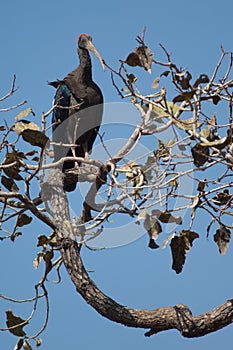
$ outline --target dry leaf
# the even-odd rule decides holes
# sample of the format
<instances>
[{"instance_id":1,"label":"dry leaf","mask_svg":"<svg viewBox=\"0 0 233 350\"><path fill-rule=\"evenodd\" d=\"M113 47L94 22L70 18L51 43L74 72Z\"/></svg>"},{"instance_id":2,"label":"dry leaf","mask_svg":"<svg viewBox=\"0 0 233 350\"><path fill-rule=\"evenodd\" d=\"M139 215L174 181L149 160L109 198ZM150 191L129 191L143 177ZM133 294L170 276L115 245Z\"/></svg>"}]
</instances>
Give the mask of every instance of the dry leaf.
<instances>
[{"instance_id":1,"label":"dry leaf","mask_svg":"<svg viewBox=\"0 0 233 350\"><path fill-rule=\"evenodd\" d=\"M221 224L219 229L217 229L215 234L214 236L214 240L217 244L218 245L220 254L223 255L225 254L228 248L230 242L231 236L231 231L228 229L222 224Z\"/></svg>"},{"instance_id":2,"label":"dry leaf","mask_svg":"<svg viewBox=\"0 0 233 350\"><path fill-rule=\"evenodd\" d=\"M37 146L43 148L47 145L49 146L49 139L44 133L37 130L25 129L27 130L23 130L21 134L24 141L28 142L29 143L34 146Z\"/></svg>"},{"instance_id":3,"label":"dry leaf","mask_svg":"<svg viewBox=\"0 0 233 350\"><path fill-rule=\"evenodd\" d=\"M14 192L18 192L19 190L18 186L16 184L12 178L4 177L6 176L2 175L1 180L2 185L5 187L10 191Z\"/></svg>"},{"instance_id":4,"label":"dry leaf","mask_svg":"<svg viewBox=\"0 0 233 350\"><path fill-rule=\"evenodd\" d=\"M161 77L157 77L157 79L156 77L152 83L151 87L154 89L155 89L159 86L160 78Z\"/></svg>"},{"instance_id":5,"label":"dry leaf","mask_svg":"<svg viewBox=\"0 0 233 350\"><path fill-rule=\"evenodd\" d=\"M146 217L144 223L144 227L146 230L149 236L149 242L148 246L153 249L159 248L159 245L155 242L158 238L158 236L162 231L161 225L160 224L157 220L157 219L152 216L148 214L146 214Z\"/></svg>"},{"instance_id":6,"label":"dry leaf","mask_svg":"<svg viewBox=\"0 0 233 350\"><path fill-rule=\"evenodd\" d=\"M22 120L17 122L14 124L14 130L19 136L24 130L28 129L33 130L38 130L41 128L38 125L32 122L26 120Z\"/></svg>"},{"instance_id":7,"label":"dry leaf","mask_svg":"<svg viewBox=\"0 0 233 350\"><path fill-rule=\"evenodd\" d=\"M198 143L193 147L192 146L191 151L192 153L193 159L195 166L199 167L203 165L207 162L209 157L209 149L210 148L206 147L200 145L202 144Z\"/></svg>"},{"instance_id":8,"label":"dry leaf","mask_svg":"<svg viewBox=\"0 0 233 350\"><path fill-rule=\"evenodd\" d=\"M171 249L173 262L172 265L172 269L176 271L177 275L178 274L182 271L185 261L186 257L186 255L189 251L192 246L193 240L199 237L200 236L196 233L188 230L184 230L180 232L180 236L176 236L172 238L170 245Z\"/></svg>"},{"instance_id":9,"label":"dry leaf","mask_svg":"<svg viewBox=\"0 0 233 350\"><path fill-rule=\"evenodd\" d=\"M183 224L182 223L182 218L178 216L175 216L170 213L165 211L163 212L157 209L153 210L152 211L152 215L155 215L158 219L159 220L164 223L175 223L179 225Z\"/></svg>"},{"instance_id":10,"label":"dry leaf","mask_svg":"<svg viewBox=\"0 0 233 350\"><path fill-rule=\"evenodd\" d=\"M35 117L35 115L32 109L30 108L28 108L22 111L15 117L15 121L16 121L22 118L27 117L31 112Z\"/></svg>"},{"instance_id":11,"label":"dry leaf","mask_svg":"<svg viewBox=\"0 0 233 350\"><path fill-rule=\"evenodd\" d=\"M12 162L12 166L11 166L4 168L3 169L4 173L10 178L16 180L23 180L22 176L19 174L20 170L20 164L18 159L17 154L12 152L7 154L5 159L4 160L3 165L10 165Z\"/></svg>"},{"instance_id":12,"label":"dry leaf","mask_svg":"<svg viewBox=\"0 0 233 350\"><path fill-rule=\"evenodd\" d=\"M6 310L6 323L8 328L10 328L16 326L18 327L13 328L8 330L15 335L21 337L23 337L27 334L23 331L23 327L29 322L13 314L12 310L8 310L7 312ZM20 326L17 326L18 325Z\"/></svg>"},{"instance_id":13,"label":"dry leaf","mask_svg":"<svg viewBox=\"0 0 233 350\"><path fill-rule=\"evenodd\" d=\"M20 214L17 219L16 226L16 227L20 227L30 224L32 220L32 217L29 216L23 213L24 214Z\"/></svg>"},{"instance_id":14,"label":"dry leaf","mask_svg":"<svg viewBox=\"0 0 233 350\"><path fill-rule=\"evenodd\" d=\"M41 235L36 238L38 238L38 242L37 247L47 245L49 241L48 237L44 235Z\"/></svg>"}]
</instances>

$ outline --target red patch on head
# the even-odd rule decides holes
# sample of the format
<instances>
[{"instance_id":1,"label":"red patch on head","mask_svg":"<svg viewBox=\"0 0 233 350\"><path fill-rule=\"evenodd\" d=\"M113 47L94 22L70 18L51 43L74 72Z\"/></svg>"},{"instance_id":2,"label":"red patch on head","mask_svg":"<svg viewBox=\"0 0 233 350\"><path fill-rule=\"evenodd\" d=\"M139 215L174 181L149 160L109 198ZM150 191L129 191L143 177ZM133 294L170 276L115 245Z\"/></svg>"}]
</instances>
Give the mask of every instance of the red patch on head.
<instances>
[{"instance_id":1,"label":"red patch on head","mask_svg":"<svg viewBox=\"0 0 233 350\"><path fill-rule=\"evenodd\" d=\"M78 38L78 42L79 42L82 36L86 36L88 38L91 36L88 34L83 33L79 35Z\"/></svg>"}]
</instances>

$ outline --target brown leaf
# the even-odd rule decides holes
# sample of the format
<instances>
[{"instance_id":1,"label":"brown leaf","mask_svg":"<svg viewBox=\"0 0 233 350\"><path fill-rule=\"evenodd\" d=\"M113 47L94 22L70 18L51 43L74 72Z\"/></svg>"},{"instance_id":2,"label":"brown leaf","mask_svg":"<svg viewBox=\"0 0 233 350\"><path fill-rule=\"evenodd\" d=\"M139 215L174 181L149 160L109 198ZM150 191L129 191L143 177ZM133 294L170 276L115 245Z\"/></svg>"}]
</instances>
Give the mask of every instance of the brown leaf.
<instances>
[{"instance_id":1,"label":"brown leaf","mask_svg":"<svg viewBox=\"0 0 233 350\"><path fill-rule=\"evenodd\" d=\"M139 57L141 65L144 69L150 73L151 73L151 67L153 59L153 57L152 52L150 48L144 45L140 45L139 47L135 48L135 50L134 50Z\"/></svg>"},{"instance_id":2,"label":"brown leaf","mask_svg":"<svg viewBox=\"0 0 233 350\"><path fill-rule=\"evenodd\" d=\"M8 328L10 328L16 326L18 327L13 328L8 330L15 335L21 337L25 336L27 334L23 331L23 327L28 324L28 321L25 320L13 314L12 310L8 310L7 312L6 310L6 323ZM20 326L17 326L18 325Z\"/></svg>"},{"instance_id":3,"label":"brown leaf","mask_svg":"<svg viewBox=\"0 0 233 350\"><path fill-rule=\"evenodd\" d=\"M19 339L15 347L14 346L14 350L20 350L22 347L24 342L23 338L19 338Z\"/></svg>"},{"instance_id":4,"label":"brown leaf","mask_svg":"<svg viewBox=\"0 0 233 350\"><path fill-rule=\"evenodd\" d=\"M4 173L10 178L16 180L23 180L22 176L19 174L20 170L20 164L17 155L17 153L13 152L9 153L7 153L6 157L4 160L3 165L9 165L9 166L5 168L3 168ZM12 166L10 166L11 162L12 164Z\"/></svg>"},{"instance_id":5,"label":"brown leaf","mask_svg":"<svg viewBox=\"0 0 233 350\"><path fill-rule=\"evenodd\" d=\"M180 102L187 101L191 100L195 93L195 91L193 90L191 91L185 92L175 97L173 100L174 103Z\"/></svg>"},{"instance_id":6,"label":"brown leaf","mask_svg":"<svg viewBox=\"0 0 233 350\"><path fill-rule=\"evenodd\" d=\"M193 147L192 146L191 151L192 153L193 159L195 166L199 167L203 165L208 161L209 155L209 148L201 145L202 144L198 143Z\"/></svg>"},{"instance_id":7,"label":"brown leaf","mask_svg":"<svg viewBox=\"0 0 233 350\"><path fill-rule=\"evenodd\" d=\"M170 73L170 71L168 70L166 71L164 71L164 72L160 74L160 77L164 76L167 77Z\"/></svg>"},{"instance_id":8,"label":"brown leaf","mask_svg":"<svg viewBox=\"0 0 233 350\"><path fill-rule=\"evenodd\" d=\"M182 270L186 259L186 255L189 251L194 239L198 238L200 236L196 233L188 230L184 230L180 232L180 236L176 236L172 239L170 244L172 255L173 262L172 265L172 269L176 271L178 275Z\"/></svg>"},{"instance_id":9,"label":"brown leaf","mask_svg":"<svg viewBox=\"0 0 233 350\"><path fill-rule=\"evenodd\" d=\"M228 229L222 224L220 224L220 228L216 230L216 232L214 236L214 240L217 244L218 245L220 254L224 255L226 252L228 248L230 242L231 236L231 231Z\"/></svg>"},{"instance_id":10,"label":"brown leaf","mask_svg":"<svg viewBox=\"0 0 233 350\"><path fill-rule=\"evenodd\" d=\"M197 80L195 82L193 86L195 88L197 88L200 84L204 84L209 82L209 77L205 74L201 74Z\"/></svg>"},{"instance_id":11,"label":"brown leaf","mask_svg":"<svg viewBox=\"0 0 233 350\"><path fill-rule=\"evenodd\" d=\"M137 77L135 77L135 75L131 73L130 75L129 73L128 79L128 83L130 83L131 84L136 82L137 81Z\"/></svg>"},{"instance_id":12,"label":"brown leaf","mask_svg":"<svg viewBox=\"0 0 233 350\"><path fill-rule=\"evenodd\" d=\"M37 247L47 245L49 241L48 237L44 235L41 235L36 238L38 238L38 242Z\"/></svg>"},{"instance_id":13,"label":"brown leaf","mask_svg":"<svg viewBox=\"0 0 233 350\"><path fill-rule=\"evenodd\" d=\"M151 87L154 89L155 89L159 86L160 78L161 77L157 77L157 79L156 77L152 83Z\"/></svg>"},{"instance_id":14,"label":"brown leaf","mask_svg":"<svg viewBox=\"0 0 233 350\"><path fill-rule=\"evenodd\" d=\"M45 147L47 143L49 147L49 139L44 133L37 130L26 129L21 133L23 140L29 143L34 146L39 146L37 147L45 148Z\"/></svg>"},{"instance_id":15,"label":"brown leaf","mask_svg":"<svg viewBox=\"0 0 233 350\"><path fill-rule=\"evenodd\" d=\"M36 347L39 348L42 344L42 339L41 338L37 338L36 341Z\"/></svg>"},{"instance_id":16,"label":"brown leaf","mask_svg":"<svg viewBox=\"0 0 233 350\"><path fill-rule=\"evenodd\" d=\"M43 258L45 262L46 267L45 272L45 276L47 276L47 274L51 271L52 267L52 260L54 255L53 250L54 249L51 249L47 251L43 256Z\"/></svg>"},{"instance_id":17,"label":"brown leaf","mask_svg":"<svg viewBox=\"0 0 233 350\"><path fill-rule=\"evenodd\" d=\"M20 214L17 219L16 226L16 227L20 227L30 224L32 220L32 217L29 216L23 213L24 214Z\"/></svg>"},{"instance_id":18,"label":"brown leaf","mask_svg":"<svg viewBox=\"0 0 233 350\"><path fill-rule=\"evenodd\" d=\"M163 212L157 209L153 210L152 211L152 215L155 215L161 222L166 223L175 223L179 225L183 224L182 223L182 218L178 216L175 216L170 213L165 211Z\"/></svg>"},{"instance_id":19,"label":"brown leaf","mask_svg":"<svg viewBox=\"0 0 233 350\"><path fill-rule=\"evenodd\" d=\"M219 104L218 103L221 99L218 95L214 95L212 98L213 104L215 105Z\"/></svg>"},{"instance_id":20,"label":"brown leaf","mask_svg":"<svg viewBox=\"0 0 233 350\"><path fill-rule=\"evenodd\" d=\"M206 181L202 181L200 180L198 184L197 189L198 191L203 192L205 187L207 183Z\"/></svg>"},{"instance_id":21,"label":"brown leaf","mask_svg":"<svg viewBox=\"0 0 233 350\"><path fill-rule=\"evenodd\" d=\"M36 255L38 256L33 260L33 266L36 270L37 269L39 265L43 258L44 252L40 252Z\"/></svg>"},{"instance_id":22,"label":"brown leaf","mask_svg":"<svg viewBox=\"0 0 233 350\"><path fill-rule=\"evenodd\" d=\"M32 346L29 344L27 340L25 340L23 344L23 346L24 350L33 350Z\"/></svg>"},{"instance_id":23,"label":"brown leaf","mask_svg":"<svg viewBox=\"0 0 233 350\"><path fill-rule=\"evenodd\" d=\"M157 219L152 216L148 214L146 214L146 217L144 223L144 227L146 230L149 236L149 242L148 246L153 249L155 249L159 247L159 245L157 245L155 241L158 239L158 235L162 232L162 229L160 224L157 220Z\"/></svg>"},{"instance_id":24,"label":"brown leaf","mask_svg":"<svg viewBox=\"0 0 233 350\"><path fill-rule=\"evenodd\" d=\"M21 232L15 231L17 232L13 232L10 236L11 241L13 242L16 240L14 239L20 236L22 236L22 232Z\"/></svg>"},{"instance_id":25,"label":"brown leaf","mask_svg":"<svg viewBox=\"0 0 233 350\"><path fill-rule=\"evenodd\" d=\"M133 67L137 66L141 66L141 64L139 56L136 52L131 52L127 57L125 61L126 65L127 63L128 65Z\"/></svg>"},{"instance_id":26,"label":"brown leaf","mask_svg":"<svg viewBox=\"0 0 233 350\"><path fill-rule=\"evenodd\" d=\"M184 77L182 77L181 81L180 79L180 84L182 88L182 89L186 90L190 88L190 83L189 83L192 78L192 75L188 72L186 72L186 76Z\"/></svg>"},{"instance_id":27,"label":"brown leaf","mask_svg":"<svg viewBox=\"0 0 233 350\"><path fill-rule=\"evenodd\" d=\"M2 185L5 187L10 191L14 192L18 192L19 190L18 186L16 184L12 178L4 177L6 176L2 175L1 180Z\"/></svg>"},{"instance_id":28,"label":"brown leaf","mask_svg":"<svg viewBox=\"0 0 233 350\"><path fill-rule=\"evenodd\" d=\"M34 156L34 155L39 153L35 150L32 150L30 151L26 153L25 152L25 156Z\"/></svg>"},{"instance_id":29,"label":"brown leaf","mask_svg":"<svg viewBox=\"0 0 233 350\"><path fill-rule=\"evenodd\" d=\"M215 205L222 206L220 205L230 204L233 198L233 195L229 194L229 190L227 189L226 189L221 192L217 193L217 195L212 199Z\"/></svg>"}]
</instances>

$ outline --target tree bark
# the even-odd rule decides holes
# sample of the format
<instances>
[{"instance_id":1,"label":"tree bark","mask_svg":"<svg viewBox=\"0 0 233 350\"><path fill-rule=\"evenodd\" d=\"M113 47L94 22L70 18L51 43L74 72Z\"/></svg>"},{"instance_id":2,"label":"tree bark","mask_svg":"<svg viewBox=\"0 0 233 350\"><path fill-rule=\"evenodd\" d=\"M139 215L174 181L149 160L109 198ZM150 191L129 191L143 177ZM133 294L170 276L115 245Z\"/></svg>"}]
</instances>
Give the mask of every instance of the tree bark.
<instances>
[{"instance_id":1,"label":"tree bark","mask_svg":"<svg viewBox=\"0 0 233 350\"><path fill-rule=\"evenodd\" d=\"M53 210L54 222L57 228L55 229L58 245L67 271L76 288L77 292L84 298L86 302L94 308L98 313L112 321L120 323L126 326L145 329L150 329L144 335L150 336L159 332L171 329L176 329L185 337L191 338L204 336L209 333L214 332L232 323L233 321L233 298L227 301L221 305L210 311L197 316L193 316L188 306L182 304L153 309L154 310L136 309L121 305L103 293L96 285L89 276L84 266L80 255L81 245L77 242L70 222L68 202L65 192L63 190L63 175L60 170L54 169L50 171L48 180L51 198L50 202Z\"/></svg>"}]
</instances>

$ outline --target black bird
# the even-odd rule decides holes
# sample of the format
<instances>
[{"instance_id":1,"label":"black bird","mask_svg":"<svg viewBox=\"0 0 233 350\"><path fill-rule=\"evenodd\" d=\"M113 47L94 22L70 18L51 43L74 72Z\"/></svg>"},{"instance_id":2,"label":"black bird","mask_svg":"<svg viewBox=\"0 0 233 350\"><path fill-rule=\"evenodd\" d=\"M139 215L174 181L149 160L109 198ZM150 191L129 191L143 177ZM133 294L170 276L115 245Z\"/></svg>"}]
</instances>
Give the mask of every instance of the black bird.
<instances>
[{"instance_id":1,"label":"black bird","mask_svg":"<svg viewBox=\"0 0 233 350\"><path fill-rule=\"evenodd\" d=\"M92 43L92 37L88 34L81 34L78 38L78 53L80 64L77 68L70 73L62 80L48 83L56 88L56 92L54 100L55 107L53 111L52 119L53 127L53 141L57 143L54 147L54 162L66 156L73 156L87 158L95 140L102 120L103 108L103 96L101 91L97 84L92 79L92 70L91 59L88 50L92 51L100 61L104 70L103 60L100 55ZM64 190L69 192L75 190L76 182L65 179ZM62 170L64 172L75 167L78 163L71 161L67 161L63 163ZM71 143L74 147L68 147ZM66 146L58 145L59 144L66 144Z\"/></svg>"}]
</instances>

